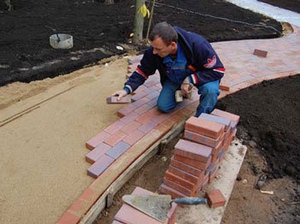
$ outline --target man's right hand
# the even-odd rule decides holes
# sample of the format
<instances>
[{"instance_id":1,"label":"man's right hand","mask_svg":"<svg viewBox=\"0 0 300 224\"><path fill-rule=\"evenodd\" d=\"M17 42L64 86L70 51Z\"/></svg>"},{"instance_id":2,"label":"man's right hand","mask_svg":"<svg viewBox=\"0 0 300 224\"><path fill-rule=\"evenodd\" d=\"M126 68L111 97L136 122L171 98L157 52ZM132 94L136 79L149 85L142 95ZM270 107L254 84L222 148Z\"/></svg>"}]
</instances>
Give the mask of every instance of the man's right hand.
<instances>
[{"instance_id":1,"label":"man's right hand","mask_svg":"<svg viewBox=\"0 0 300 224\"><path fill-rule=\"evenodd\" d=\"M113 95L113 96L117 96L118 98L116 99L121 100L121 98L126 96L127 95L128 95L126 91L124 90L118 90L120 91L116 91Z\"/></svg>"}]
</instances>

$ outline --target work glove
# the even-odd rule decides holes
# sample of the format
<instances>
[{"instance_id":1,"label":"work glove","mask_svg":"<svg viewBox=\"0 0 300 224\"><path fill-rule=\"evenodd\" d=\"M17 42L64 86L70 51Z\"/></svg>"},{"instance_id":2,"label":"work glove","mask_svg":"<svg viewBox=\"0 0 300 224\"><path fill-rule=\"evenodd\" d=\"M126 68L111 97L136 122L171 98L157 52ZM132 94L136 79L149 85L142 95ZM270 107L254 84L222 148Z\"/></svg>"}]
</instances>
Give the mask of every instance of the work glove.
<instances>
[{"instance_id":1,"label":"work glove","mask_svg":"<svg viewBox=\"0 0 300 224\"><path fill-rule=\"evenodd\" d=\"M126 92L123 88L123 90L115 91L117 92L113 93L113 96L117 96L118 97L117 100L121 100L121 98L126 96L127 94L128 96L127 90Z\"/></svg>"},{"instance_id":2,"label":"work glove","mask_svg":"<svg viewBox=\"0 0 300 224\"><path fill-rule=\"evenodd\" d=\"M191 83L190 82L188 77L186 77L181 85L181 91L183 95L188 95L192 92L193 84Z\"/></svg>"}]
</instances>

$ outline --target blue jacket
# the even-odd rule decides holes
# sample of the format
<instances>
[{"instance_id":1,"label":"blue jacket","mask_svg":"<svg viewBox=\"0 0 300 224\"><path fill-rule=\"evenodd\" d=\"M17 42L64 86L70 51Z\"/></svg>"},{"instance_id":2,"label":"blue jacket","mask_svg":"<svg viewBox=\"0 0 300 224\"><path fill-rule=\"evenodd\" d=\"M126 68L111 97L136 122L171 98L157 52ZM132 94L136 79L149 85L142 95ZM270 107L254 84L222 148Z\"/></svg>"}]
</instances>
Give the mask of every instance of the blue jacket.
<instances>
[{"instance_id":1,"label":"blue jacket","mask_svg":"<svg viewBox=\"0 0 300 224\"><path fill-rule=\"evenodd\" d=\"M198 34L184 30L184 29L175 26L174 28L178 34L178 43L186 59L186 68L178 82L183 81L184 77L189 77L190 82L197 86L200 86L211 81L219 80L224 76L225 69L217 54L210 44L205 38ZM154 74L157 69L160 74L160 78L162 85L168 76L169 69L164 62L164 58L153 54L153 48L151 47L145 50L143 57L137 67L136 71L134 71L126 82L124 88L129 94L142 85L149 76Z\"/></svg>"}]
</instances>

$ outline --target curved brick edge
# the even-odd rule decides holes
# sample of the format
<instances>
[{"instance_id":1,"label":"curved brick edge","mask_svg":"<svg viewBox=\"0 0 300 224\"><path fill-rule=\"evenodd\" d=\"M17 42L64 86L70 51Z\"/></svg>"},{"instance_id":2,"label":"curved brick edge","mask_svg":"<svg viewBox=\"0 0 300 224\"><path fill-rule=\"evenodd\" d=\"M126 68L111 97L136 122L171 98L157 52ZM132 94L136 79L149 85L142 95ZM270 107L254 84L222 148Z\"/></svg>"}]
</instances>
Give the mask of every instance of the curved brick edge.
<instances>
[{"instance_id":1,"label":"curved brick edge","mask_svg":"<svg viewBox=\"0 0 300 224\"><path fill-rule=\"evenodd\" d=\"M297 37L300 31L299 27L293 25L294 33L278 39L266 40L251 40L222 42L214 43L216 50L224 60L227 70L221 84L221 88L223 91L219 97L219 99L227 95L261 82L267 80L295 75L300 73L300 59L299 53L300 39ZM62 216L57 223L65 224L70 223L79 223L85 215L105 190L112 182L112 174L115 173L114 168L118 167L122 170L124 170L130 165L123 163L123 156L121 163L118 159L113 165L115 166L108 167L107 171L104 176L98 177L91 186L86 189L83 193L70 207ZM265 59L257 58L253 54L253 49L259 49L268 51L268 55ZM192 105L186 105L186 108L191 108L195 109L195 104ZM158 132L154 131L157 135L164 136L159 130ZM242 50L238 50L232 54L232 49L244 49ZM181 119L182 114L177 117L178 123ZM126 152L127 157L132 150L130 152ZM134 64L130 65L133 69ZM138 61L137 59L134 63Z\"/></svg>"}]
</instances>

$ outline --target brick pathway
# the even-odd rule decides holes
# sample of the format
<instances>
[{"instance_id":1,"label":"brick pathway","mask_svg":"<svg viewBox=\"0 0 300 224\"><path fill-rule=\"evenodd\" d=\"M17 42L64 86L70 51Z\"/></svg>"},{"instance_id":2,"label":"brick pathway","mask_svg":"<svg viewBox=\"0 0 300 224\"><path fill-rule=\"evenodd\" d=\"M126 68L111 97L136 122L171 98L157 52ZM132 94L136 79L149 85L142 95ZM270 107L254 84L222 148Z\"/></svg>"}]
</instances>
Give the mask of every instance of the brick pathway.
<instances>
[{"instance_id":1,"label":"brick pathway","mask_svg":"<svg viewBox=\"0 0 300 224\"><path fill-rule=\"evenodd\" d=\"M84 216L99 198L121 173L125 171L135 160L157 142L158 142L177 124L184 121L194 114L195 109L198 103L198 95L194 93L191 100L186 100L180 104L172 113L166 114L159 112L156 108L156 102L160 89L158 73L147 80L145 84L138 89L132 98L134 102L125 106L118 112L120 119L106 128L86 142L86 147L91 150L86 156L86 159L91 165L87 172L96 179L68 209L61 217L58 223L79 223ZM299 36L300 28L294 26L294 33L284 37L276 39L250 40L230 41L213 43L214 46L226 68L226 72L221 84L222 91L220 98L237 91L265 80L284 77L300 73L300 40ZM141 56L138 56L131 59L129 72L134 70Z\"/></svg>"}]
</instances>

